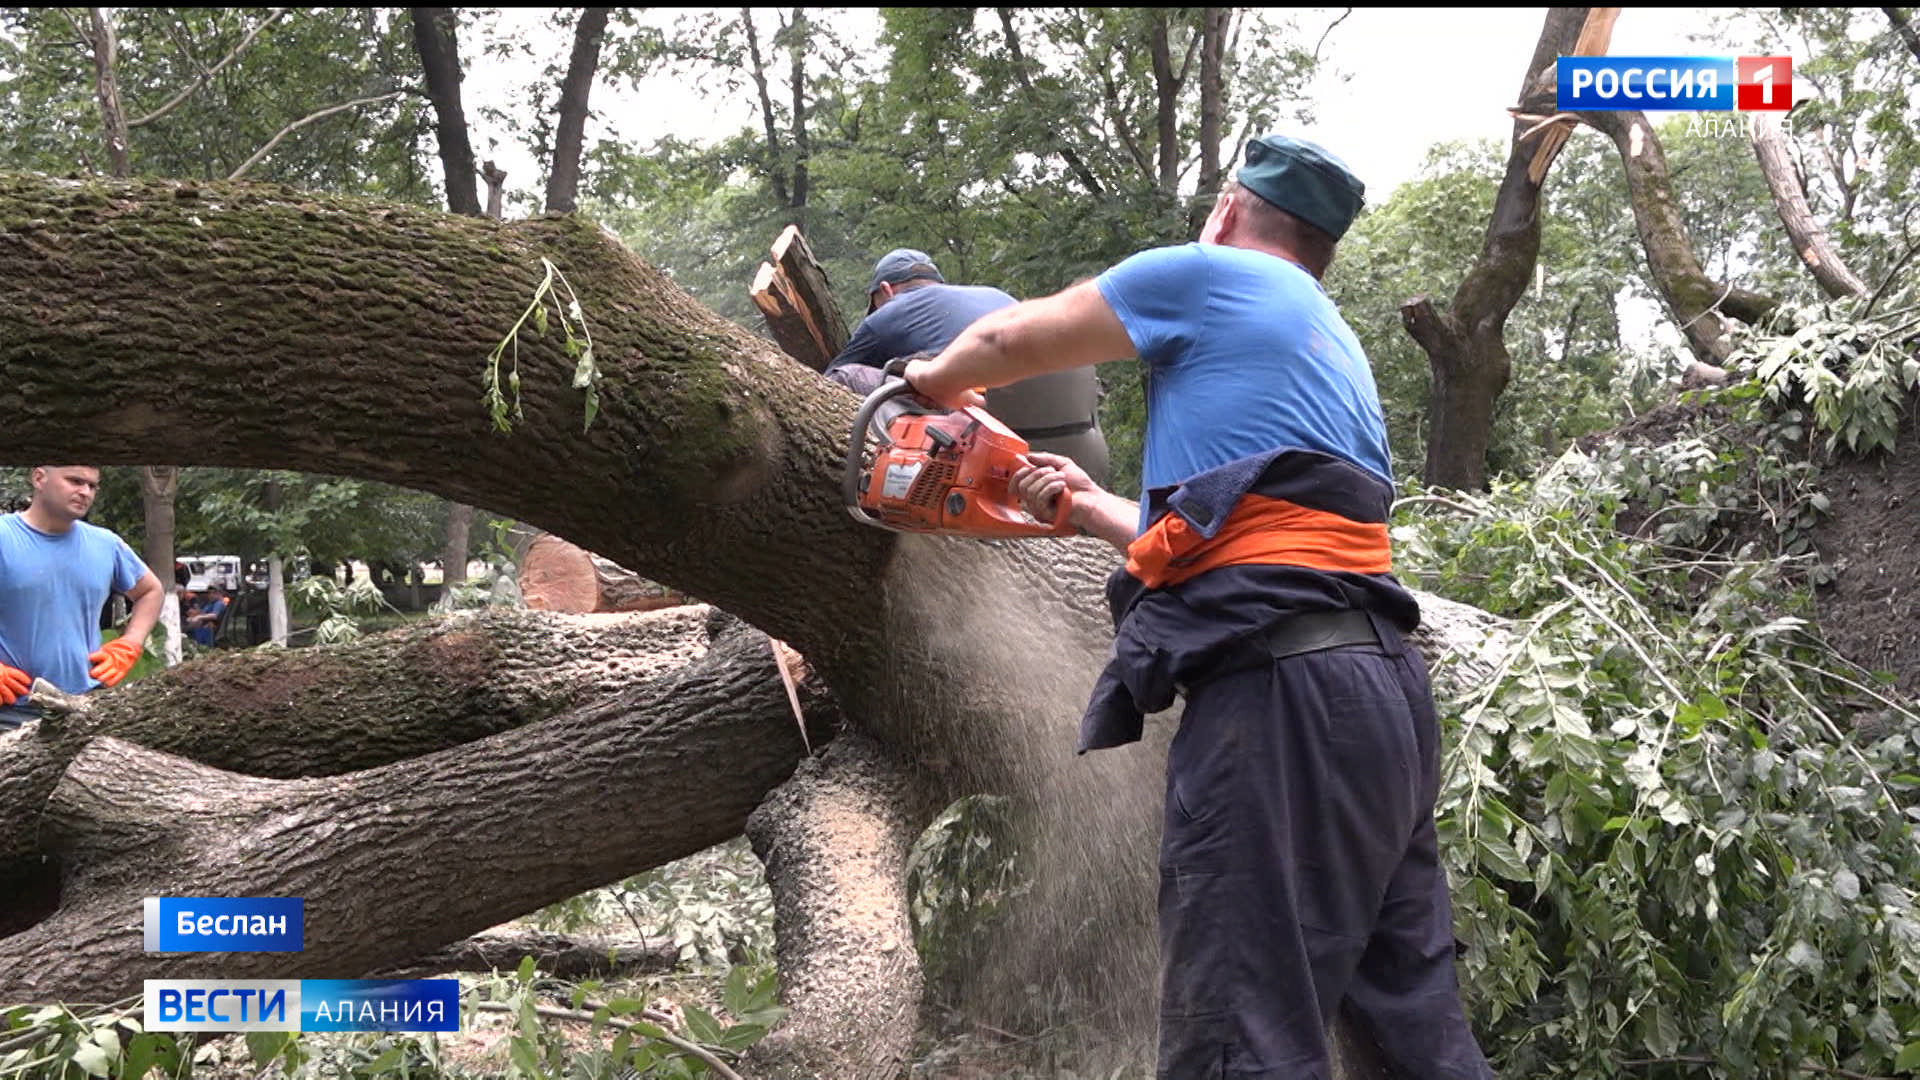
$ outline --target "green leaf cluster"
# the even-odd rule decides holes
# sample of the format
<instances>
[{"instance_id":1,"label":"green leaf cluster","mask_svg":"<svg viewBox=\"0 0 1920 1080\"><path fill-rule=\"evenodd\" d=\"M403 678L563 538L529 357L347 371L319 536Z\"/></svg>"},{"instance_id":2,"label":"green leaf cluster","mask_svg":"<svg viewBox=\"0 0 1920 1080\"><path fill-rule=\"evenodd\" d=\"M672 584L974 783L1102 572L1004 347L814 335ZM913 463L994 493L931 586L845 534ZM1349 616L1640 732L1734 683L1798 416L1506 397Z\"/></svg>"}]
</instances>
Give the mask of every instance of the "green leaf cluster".
<instances>
[{"instance_id":1,"label":"green leaf cluster","mask_svg":"<svg viewBox=\"0 0 1920 1080\"><path fill-rule=\"evenodd\" d=\"M1441 686L1447 730L1439 822L1454 890L1464 992L1502 1076L1605 1078L1655 1062L1713 1061L1716 1076L1777 1077L1808 1066L1880 1076L1908 1067L1920 1029L1919 780L1911 768L1920 716L1876 679L1832 655L1811 629L1804 561L1727 526L1780 484L1803 489L1808 477L1737 460L1771 454L1765 440L1725 431L1676 451L1620 447L1595 458L1574 451L1533 485L1502 486L1486 497L1417 498L1393 528L1405 573L1451 596L1514 617L1514 642L1490 677ZM1666 535L1701 548L1646 538L1651 483L1706 525Z\"/></svg>"}]
</instances>

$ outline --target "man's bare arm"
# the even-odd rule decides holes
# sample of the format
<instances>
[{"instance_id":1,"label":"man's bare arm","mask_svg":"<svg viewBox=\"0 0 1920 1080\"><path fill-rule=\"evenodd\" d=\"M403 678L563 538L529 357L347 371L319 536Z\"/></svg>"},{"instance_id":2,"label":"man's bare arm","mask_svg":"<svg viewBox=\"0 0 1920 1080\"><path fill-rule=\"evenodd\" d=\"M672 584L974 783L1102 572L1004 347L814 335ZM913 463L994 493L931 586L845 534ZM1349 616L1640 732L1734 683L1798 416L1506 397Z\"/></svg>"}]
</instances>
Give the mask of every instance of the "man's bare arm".
<instances>
[{"instance_id":1,"label":"man's bare arm","mask_svg":"<svg viewBox=\"0 0 1920 1080\"><path fill-rule=\"evenodd\" d=\"M968 390L973 387L998 387L1033 376L1132 356L1136 352L1126 329L1091 279L1053 295L1000 309L974 322L938 357L911 362L906 371L907 380L922 394L948 405L978 404Z\"/></svg>"},{"instance_id":2,"label":"man's bare arm","mask_svg":"<svg viewBox=\"0 0 1920 1080\"><path fill-rule=\"evenodd\" d=\"M158 577L149 569L126 594L131 604L130 617L122 636L138 644L143 644L159 616L164 592Z\"/></svg>"}]
</instances>

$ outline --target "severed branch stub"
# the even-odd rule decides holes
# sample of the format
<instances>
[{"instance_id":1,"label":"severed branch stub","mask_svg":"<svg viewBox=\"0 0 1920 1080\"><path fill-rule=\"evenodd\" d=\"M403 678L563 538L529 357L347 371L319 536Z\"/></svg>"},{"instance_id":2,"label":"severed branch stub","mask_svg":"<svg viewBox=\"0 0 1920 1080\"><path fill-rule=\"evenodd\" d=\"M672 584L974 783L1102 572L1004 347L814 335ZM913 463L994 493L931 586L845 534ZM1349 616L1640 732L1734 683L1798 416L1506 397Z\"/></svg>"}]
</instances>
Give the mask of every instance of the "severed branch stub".
<instances>
[{"instance_id":1,"label":"severed branch stub","mask_svg":"<svg viewBox=\"0 0 1920 1080\"><path fill-rule=\"evenodd\" d=\"M786 354L816 370L823 370L844 347L848 339L847 325L824 271L796 226L789 225L770 248L771 261L760 265L750 290L751 298L762 313L775 340Z\"/></svg>"}]
</instances>

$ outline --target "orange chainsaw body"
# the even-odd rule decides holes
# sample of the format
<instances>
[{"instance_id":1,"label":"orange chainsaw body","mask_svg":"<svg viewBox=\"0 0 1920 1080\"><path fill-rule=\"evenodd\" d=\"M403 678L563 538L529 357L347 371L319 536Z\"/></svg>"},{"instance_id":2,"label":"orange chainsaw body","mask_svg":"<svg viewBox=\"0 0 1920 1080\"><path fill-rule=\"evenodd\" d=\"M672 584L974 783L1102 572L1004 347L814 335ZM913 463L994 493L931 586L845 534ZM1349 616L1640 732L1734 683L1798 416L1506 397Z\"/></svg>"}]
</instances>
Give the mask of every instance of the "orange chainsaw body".
<instances>
[{"instance_id":1,"label":"orange chainsaw body","mask_svg":"<svg viewBox=\"0 0 1920 1080\"><path fill-rule=\"evenodd\" d=\"M1066 536L1076 531L1068 521L1069 499L1062 496L1054 522L1038 522L1027 514L1009 484L1013 473L1027 464L1027 442L979 406L946 412L913 394L903 381L895 380L875 391L863 405L847 458L846 496L849 512L864 523L899 531L999 538Z\"/></svg>"}]
</instances>

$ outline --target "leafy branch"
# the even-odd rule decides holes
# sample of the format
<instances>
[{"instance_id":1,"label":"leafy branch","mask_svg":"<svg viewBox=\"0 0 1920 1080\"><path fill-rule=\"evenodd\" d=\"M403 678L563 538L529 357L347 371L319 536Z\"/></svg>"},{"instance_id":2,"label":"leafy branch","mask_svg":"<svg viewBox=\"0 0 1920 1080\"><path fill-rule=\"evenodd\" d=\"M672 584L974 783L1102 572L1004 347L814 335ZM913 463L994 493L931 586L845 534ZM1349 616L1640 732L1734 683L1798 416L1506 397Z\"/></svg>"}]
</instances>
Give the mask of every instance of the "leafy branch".
<instances>
[{"instance_id":1,"label":"leafy branch","mask_svg":"<svg viewBox=\"0 0 1920 1080\"><path fill-rule=\"evenodd\" d=\"M600 408L599 385L603 377L596 364L593 344L579 299L564 274L549 259L541 257L544 275L529 304L488 356L483 374L484 400L496 430L510 433L513 420L525 421L520 395L521 381L518 369L519 332L531 321L535 331L544 336L550 328L549 307L564 334L563 353L575 362L571 388L585 392L583 431L590 428ZM508 362L503 388L501 365L503 358Z\"/></svg>"}]
</instances>

